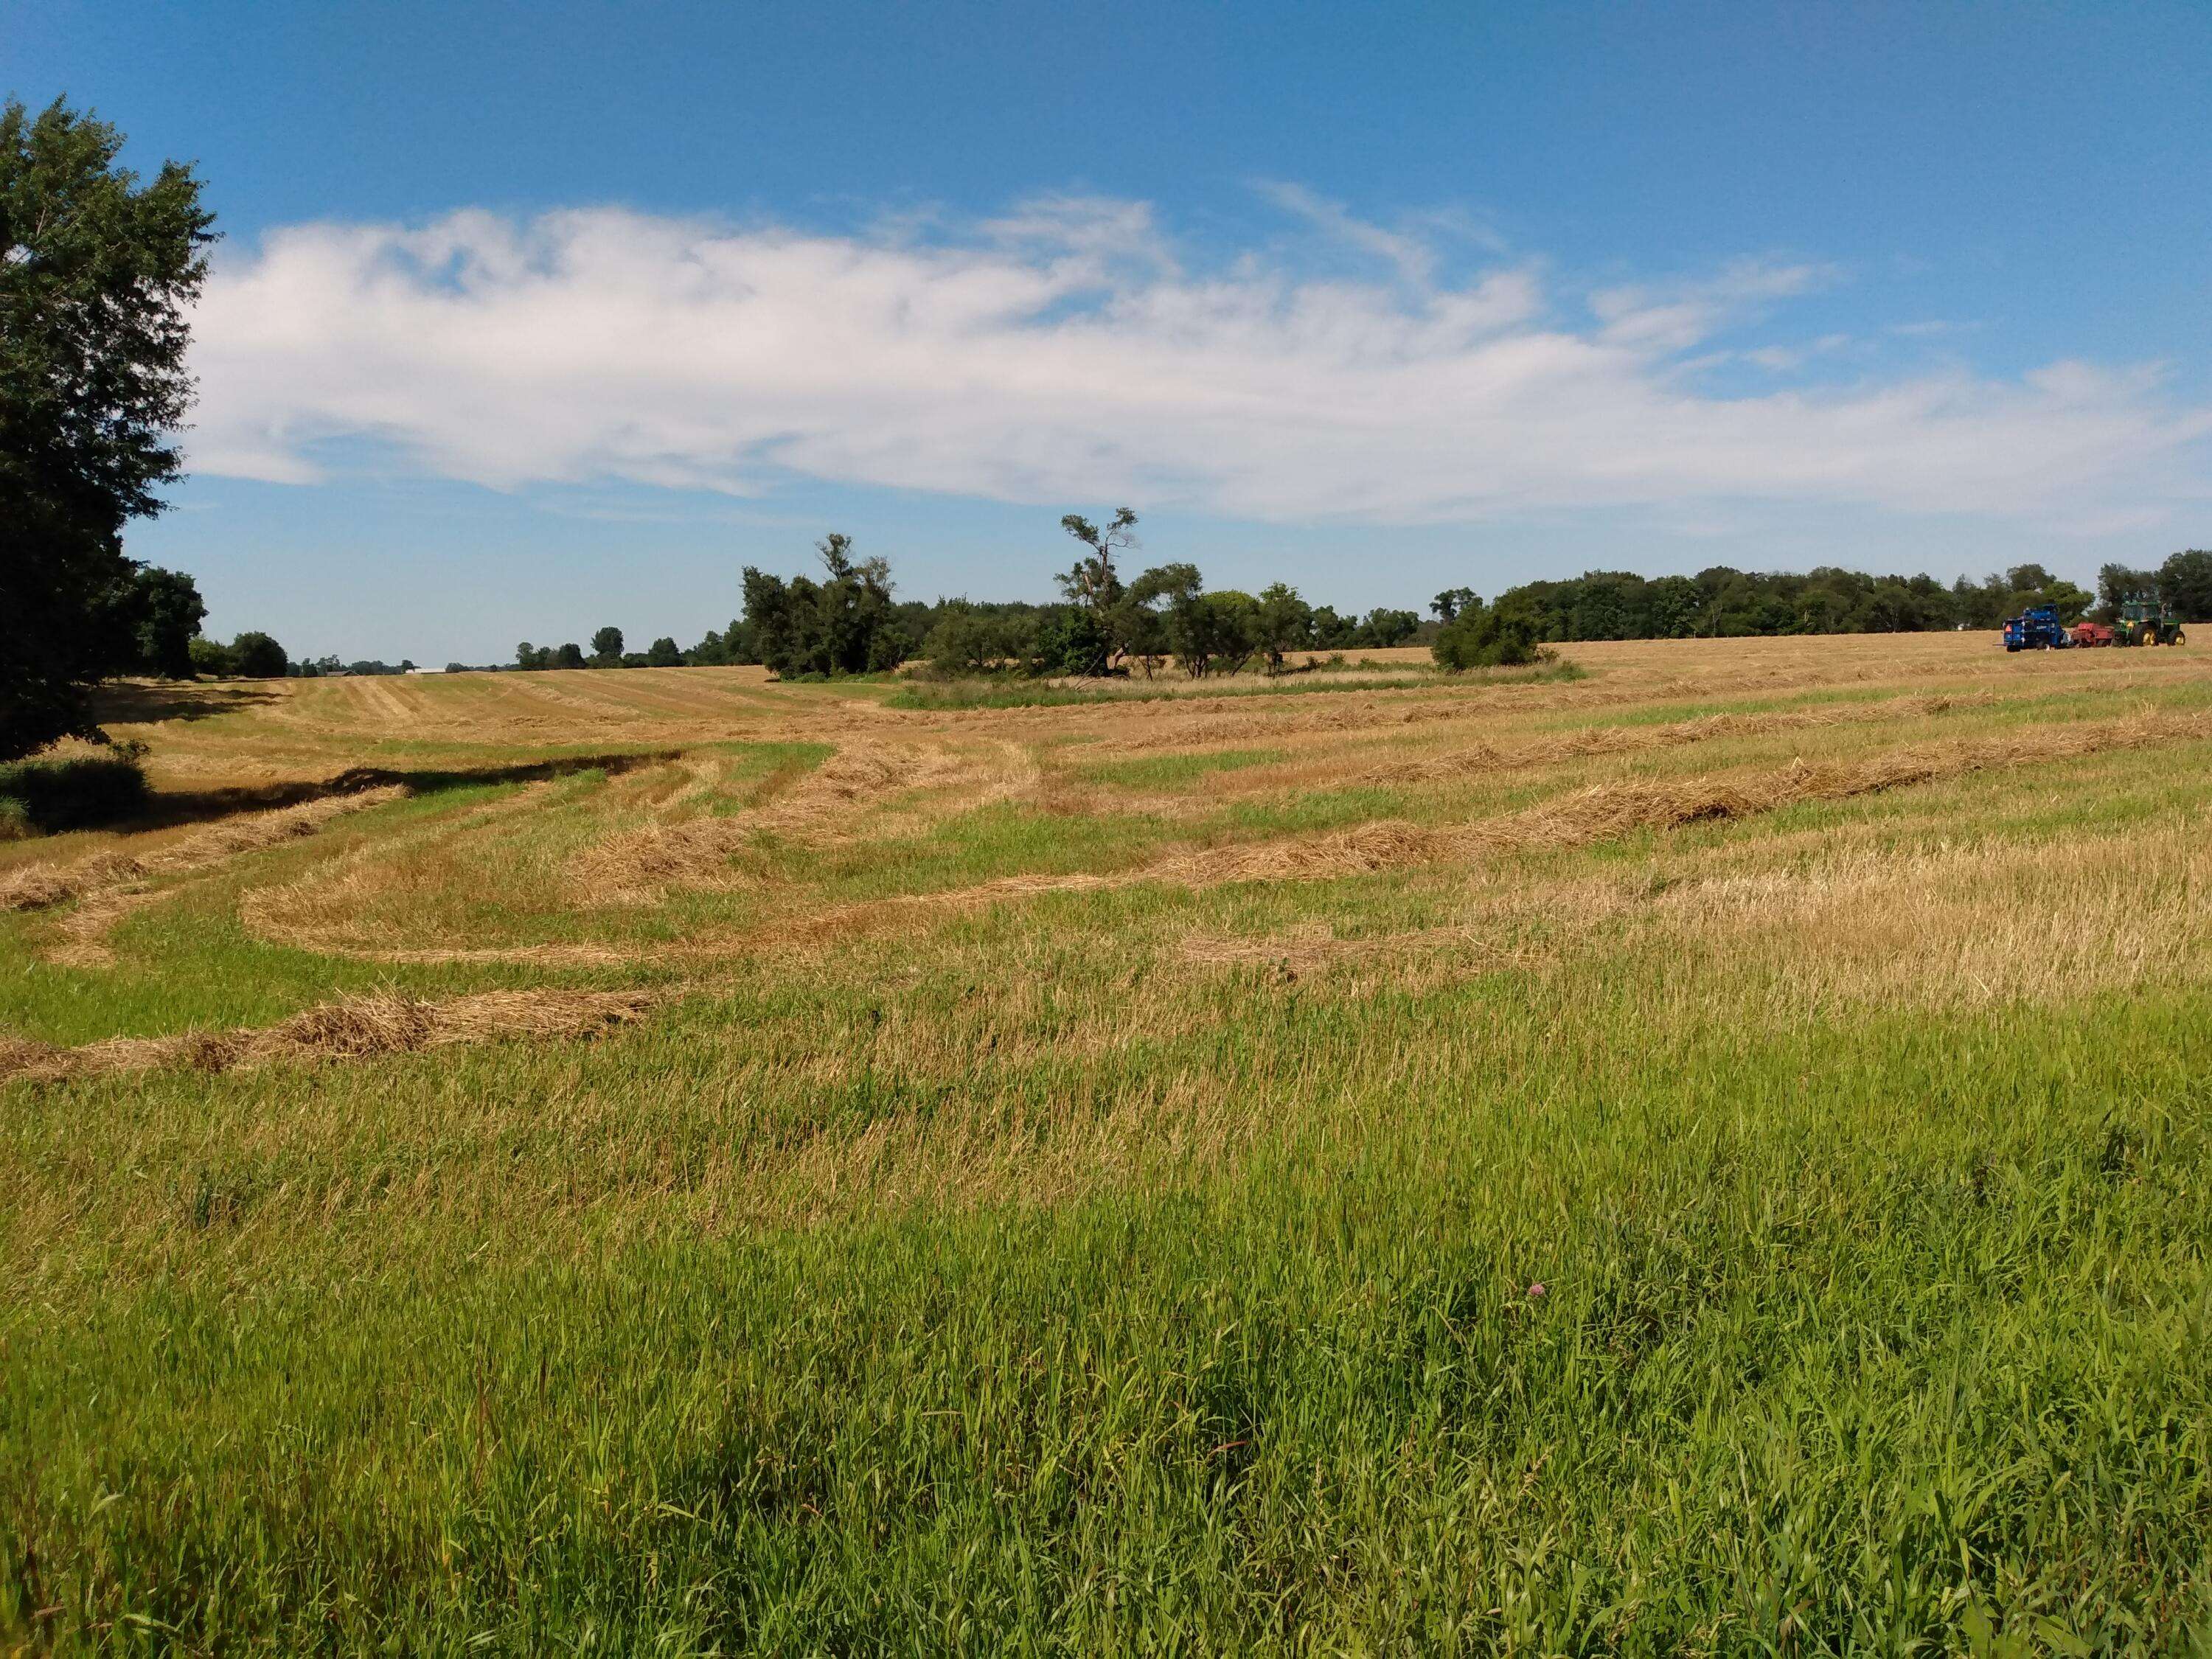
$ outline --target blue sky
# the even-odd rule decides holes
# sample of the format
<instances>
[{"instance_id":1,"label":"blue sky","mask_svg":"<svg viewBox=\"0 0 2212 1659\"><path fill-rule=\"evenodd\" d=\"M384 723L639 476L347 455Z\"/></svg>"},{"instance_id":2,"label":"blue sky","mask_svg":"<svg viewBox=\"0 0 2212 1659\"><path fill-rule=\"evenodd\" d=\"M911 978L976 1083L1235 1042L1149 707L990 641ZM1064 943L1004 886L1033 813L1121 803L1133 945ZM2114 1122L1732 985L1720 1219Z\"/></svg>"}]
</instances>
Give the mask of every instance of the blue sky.
<instances>
[{"instance_id":1,"label":"blue sky","mask_svg":"<svg viewBox=\"0 0 2212 1659\"><path fill-rule=\"evenodd\" d=\"M1355 608L1606 566L1987 569L2032 556L2074 574L2210 542L2212 172L2197 129L2212 70L2212 7L2185 5L1250 6L194 5L0 0L0 89L90 106L130 134L134 161L196 157L227 235L199 328L203 404L173 512L132 532L132 553L195 573L222 633L261 625L298 651L480 660L615 624L688 642L732 613L742 564L797 569L830 527L890 557L905 592L1044 598L1066 556L1058 514L1136 506L1153 556L1196 558L1217 586L1289 576L1314 599Z\"/></svg>"}]
</instances>

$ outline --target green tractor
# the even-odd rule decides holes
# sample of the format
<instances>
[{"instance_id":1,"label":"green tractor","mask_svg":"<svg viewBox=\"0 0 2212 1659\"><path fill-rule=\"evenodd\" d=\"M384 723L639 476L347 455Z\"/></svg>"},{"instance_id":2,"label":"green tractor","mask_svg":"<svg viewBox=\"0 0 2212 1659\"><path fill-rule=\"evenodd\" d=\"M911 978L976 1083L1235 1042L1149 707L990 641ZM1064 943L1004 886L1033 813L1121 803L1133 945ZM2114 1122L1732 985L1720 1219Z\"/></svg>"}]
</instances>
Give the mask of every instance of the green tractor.
<instances>
[{"instance_id":1,"label":"green tractor","mask_svg":"<svg viewBox=\"0 0 2212 1659\"><path fill-rule=\"evenodd\" d=\"M2181 624L2161 602L2139 594L2130 597L2121 606L2120 616L2114 627L2114 643L2122 646L2181 646L2186 642Z\"/></svg>"}]
</instances>

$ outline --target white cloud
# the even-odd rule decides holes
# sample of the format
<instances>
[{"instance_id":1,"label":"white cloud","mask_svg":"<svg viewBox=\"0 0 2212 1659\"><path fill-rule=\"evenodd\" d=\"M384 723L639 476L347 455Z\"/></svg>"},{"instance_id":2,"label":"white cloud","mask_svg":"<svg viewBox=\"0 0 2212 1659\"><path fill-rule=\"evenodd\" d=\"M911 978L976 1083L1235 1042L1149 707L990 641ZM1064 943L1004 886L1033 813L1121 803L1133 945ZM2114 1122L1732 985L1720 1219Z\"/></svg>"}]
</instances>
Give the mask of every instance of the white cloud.
<instances>
[{"instance_id":1,"label":"white cloud","mask_svg":"<svg viewBox=\"0 0 2212 1659\"><path fill-rule=\"evenodd\" d=\"M1315 277L1257 253L1191 271L1144 204L1073 197L1038 199L962 237L838 236L595 209L520 222L465 211L419 228L314 223L272 234L257 253L221 263L197 317L194 361L204 393L189 459L200 472L304 482L352 443L372 440L424 472L505 487L610 480L757 494L787 475L1044 503L1110 499L1263 520L1344 517L1411 524L1588 505L1827 501L1899 509L2097 521L2191 496L2212 412L2172 404L2149 372L2058 362L2020 380L1973 377L1954 366L1881 382L1723 397L1701 389L1692 354L1731 325L1839 278L1819 264L1742 262L1694 285L1613 288L1588 297L1591 326L1571 326L1531 261L1449 282L1419 239L1364 225L1334 205L1278 185L1273 198L1387 266L1373 281ZM1790 368L1786 344L1760 360Z\"/></svg>"}]
</instances>

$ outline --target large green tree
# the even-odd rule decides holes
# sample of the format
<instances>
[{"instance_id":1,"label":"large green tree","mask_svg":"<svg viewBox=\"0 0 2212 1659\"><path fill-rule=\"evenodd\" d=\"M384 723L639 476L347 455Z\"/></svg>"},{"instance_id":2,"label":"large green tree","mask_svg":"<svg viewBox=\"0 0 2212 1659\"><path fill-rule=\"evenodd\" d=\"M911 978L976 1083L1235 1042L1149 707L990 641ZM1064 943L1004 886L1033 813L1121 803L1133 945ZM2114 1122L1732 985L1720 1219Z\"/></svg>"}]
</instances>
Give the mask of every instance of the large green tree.
<instances>
[{"instance_id":1,"label":"large green tree","mask_svg":"<svg viewBox=\"0 0 2212 1659\"><path fill-rule=\"evenodd\" d=\"M2155 594L2160 586L2159 572L2135 568L2118 562L2109 562L2100 567L2098 574L2097 605L2094 615L2098 621L2111 623L2118 618L2122 605L2138 595Z\"/></svg>"},{"instance_id":2,"label":"large green tree","mask_svg":"<svg viewBox=\"0 0 2212 1659\"><path fill-rule=\"evenodd\" d=\"M888 563L880 557L854 560L851 538L834 532L816 547L827 574L819 583L802 575L786 580L747 566L743 573L745 618L762 662L779 676L855 674L896 669L912 647L893 601Z\"/></svg>"},{"instance_id":3,"label":"large green tree","mask_svg":"<svg viewBox=\"0 0 2212 1659\"><path fill-rule=\"evenodd\" d=\"M1104 674L1116 654L1129 654L1130 647L1115 625L1124 589L1115 563L1116 555L1137 546L1135 511L1123 506L1103 528L1078 514L1063 515L1062 528L1090 550L1058 580L1066 599L1086 613L1089 628L1062 626L1065 672L1085 675Z\"/></svg>"},{"instance_id":4,"label":"large green tree","mask_svg":"<svg viewBox=\"0 0 2212 1659\"><path fill-rule=\"evenodd\" d=\"M190 650L206 614L206 606L191 575L152 566L141 566L133 572L129 600L133 647L129 665L138 672L173 679L188 678L194 673Z\"/></svg>"},{"instance_id":5,"label":"large green tree","mask_svg":"<svg viewBox=\"0 0 2212 1659\"><path fill-rule=\"evenodd\" d=\"M230 648L236 676L250 678L280 678L288 676L289 664L288 653L277 641L264 632L252 630L237 635Z\"/></svg>"},{"instance_id":6,"label":"large green tree","mask_svg":"<svg viewBox=\"0 0 2212 1659\"><path fill-rule=\"evenodd\" d=\"M2212 550L2191 550L2175 553L2165 562L2159 574L2157 586L2165 603L2186 622L2212 622Z\"/></svg>"},{"instance_id":7,"label":"large green tree","mask_svg":"<svg viewBox=\"0 0 2212 1659\"><path fill-rule=\"evenodd\" d=\"M0 107L0 520L9 546L0 562L0 761L27 753L67 734L97 736L88 702L92 684L129 662L131 564L121 551L124 525L161 509L157 490L179 476L179 458L169 438L188 411L193 385L185 368L188 308L202 287L213 216L200 205L199 183L188 166L167 162L150 183L117 164L123 137L113 127L57 102L34 117L17 100Z\"/></svg>"},{"instance_id":8,"label":"large green tree","mask_svg":"<svg viewBox=\"0 0 2212 1659\"><path fill-rule=\"evenodd\" d=\"M1295 589L1279 580L1262 590L1258 596L1255 619L1258 647L1265 655L1270 674L1282 672L1288 652L1310 644L1313 635L1314 612Z\"/></svg>"}]
</instances>

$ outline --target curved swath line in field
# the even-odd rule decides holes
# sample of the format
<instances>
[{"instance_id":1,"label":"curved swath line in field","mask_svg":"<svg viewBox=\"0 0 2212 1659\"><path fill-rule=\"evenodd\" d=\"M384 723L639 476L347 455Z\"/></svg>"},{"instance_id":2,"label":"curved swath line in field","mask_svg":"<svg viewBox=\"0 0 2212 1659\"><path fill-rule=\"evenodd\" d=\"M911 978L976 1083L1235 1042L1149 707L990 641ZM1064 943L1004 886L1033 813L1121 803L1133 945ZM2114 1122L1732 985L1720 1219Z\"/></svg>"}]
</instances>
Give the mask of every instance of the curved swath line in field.
<instances>
[{"instance_id":1,"label":"curved swath line in field","mask_svg":"<svg viewBox=\"0 0 2212 1659\"><path fill-rule=\"evenodd\" d=\"M1389 819L1339 832L1181 854L1118 873L1009 877L968 888L848 904L792 918L775 929L623 951L614 947L495 947L460 956L438 951L341 951L330 952L368 960L507 962L547 961L547 950L592 951L592 963L702 961L828 943L934 914L949 915L1037 896L1109 890L1151 883L1198 888L1244 882L1328 879L1479 857L1582 847L1635 832L1737 820L1806 802L1846 799L1992 770L2163 743L2212 738L2212 712L2034 728L2002 738L1911 746L1849 762L1812 763L1667 781L1602 784L1505 816L1452 828L1431 828Z\"/></svg>"},{"instance_id":2,"label":"curved swath line in field","mask_svg":"<svg viewBox=\"0 0 2212 1659\"><path fill-rule=\"evenodd\" d=\"M732 816L654 824L611 837L579 856L572 867L579 892L600 902L647 902L672 886L708 884L727 878L727 860L764 831L810 844L860 839L862 817L893 794L959 787L963 791L950 805L954 811L970 811L1034 786L1039 773L1018 744L994 743L997 763L978 765L937 744L903 744L865 740L848 743L767 800ZM906 832L945 814L921 810L865 825L870 838Z\"/></svg>"},{"instance_id":3,"label":"curved swath line in field","mask_svg":"<svg viewBox=\"0 0 2212 1659\"><path fill-rule=\"evenodd\" d=\"M101 967L114 962L106 938L126 915L183 890L191 881L161 888L151 884L168 875L204 876L238 856L315 834L336 818L404 797L410 792L397 785L322 798L224 823L143 855L108 854L60 872L33 866L0 887L0 909L35 909L77 900L77 907L59 923L58 940L41 952L43 959L60 967Z\"/></svg>"},{"instance_id":4,"label":"curved swath line in field","mask_svg":"<svg viewBox=\"0 0 2212 1659\"><path fill-rule=\"evenodd\" d=\"M1931 717L1960 709L1988 708L1996 701L1990 693L1956 696L1910 696L1867 703L1842 703L1754 714L1716 714L1662 725L1595 726L1503 748L1477 746L1417 761L1374 768L1353 781L1384 785L1410 783L1553 764L1582 758L1671 749L1729 738Z\"/></svg>"},{"instance_id":5,"label":"curved swath line in field","mask_svg":"<svg viewBox=\"0 0 2212 1659\"><path fill-rule=\"evenodd\" d=\"M1450 829L1433 829L1388 819L1345 831L1180 854L1117 875L1006 878L970 888L842 907L792 921L780 937L790 942L818 941L933 909L952 913L1042 894L1096 891L1151 883L1198 888L1241 882L1326 879L1492 854L1577 848L1637 832L1747 817L1803 802L1846 799L1990 770L2212 736L2212 712L2037 729L2002 739L1908 747L1852 762L1793 764L1779 769L1662 781L1601 785L1496 819Z\"/></svg>"},{"instance_id":6,"label":"curved swath line in field","mask_svg":"<svg viewBox=\"0 0 2212 1659\"><path fill-rule=\"evenodd\" d=\"M142 856L103 855L78 868L88 880L56 882L34 869L21 892L0 886L0 908L39 908L76 896L79 905L59 922L57 940L40 952L43 959L60 967L106 967L115 961L106 939L118 923L135 910L191 891L220 873L233 858L315 834L337 818L414 793L404 784L371 784L318 797L289 807L234 817ZM470 809L408 839L410 844L528 809L560 779L558 775L530 781L511 795ZM149 884L155 876L181 874L188 878L159 888Z\"/></svg>"},{"instance_id":7,"label":"curved swath line in field","mask_svg":"<svg viewBox=\"0 0 2212 1659\"><path fill-rule=\"evenodd\" d=\"M398 799L410 793L402 785L388 785L323 797L293 805L228 819L141 855L110 853L68 866L31 866L15 871L0 886L0 909L26 910L43 908L108 890L130 886L155 876L204 871L229 858L314 833L334 818Z\"/></svg>"},{"instance_id":8,"label":"curved swath line in field","mask_svg":"<svg viewBox=\"0 0 2212 1659\"><path fill-rule=\"evenodd\" d=\"M488 992L437 1002L381 993L313 1007L271 1026L149 1038L119 1038L65 1048L0 1036L0 1083L15 1078L49 1082L181 1067L211 1073L284 1062L361 1058L520 1037L544 1040L592 1036L640 1017L670 994L665 988L590 991L544 988Z\"/></svg>"},{"instance_id":9,"label":"curved swath line in field","mask_svg":"<svg viewBox=\"0 0 2212 1659\"><path fill-rule=\"evenodd\" d=\"M359 946L343 933L298 919L299 908L321 904L342 910L351 919L362 907L342 898L349 887L374 887L374 872L412 853L456 842L483 825L533 810L544 796L565 780L563 774L532 781L511 794L441 818L403 836L385 838L318 866L295 881L246 893L239 903L239 919L246 932L254 938L321 954L366 960L419 962L519 961L550 965L586 965L622 960L598 947L560 945L514 947L497 956L460 947L426 947L414 951Z\"/></svg>"}]
</instances>

